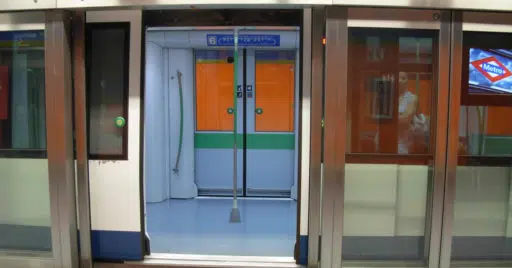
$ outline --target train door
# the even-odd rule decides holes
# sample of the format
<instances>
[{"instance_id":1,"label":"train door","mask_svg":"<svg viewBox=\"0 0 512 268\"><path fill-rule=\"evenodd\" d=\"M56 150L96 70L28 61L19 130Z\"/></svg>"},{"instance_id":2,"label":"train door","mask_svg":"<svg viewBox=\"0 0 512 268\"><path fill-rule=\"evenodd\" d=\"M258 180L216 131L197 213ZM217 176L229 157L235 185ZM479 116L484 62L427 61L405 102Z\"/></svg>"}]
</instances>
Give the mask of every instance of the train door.
<instances>
[{"instance_id":1,"label":"train door","mask_svg":"<svg viewBox=\"0 0 512 268\"><path fill-rule=\"evenodd\" d=\"M140 143L140 70L141 22L142 12L138 10L111 10L107 11L87 11L86 16L85 51L88 148L88 160L91 205L90 209L92 254L94 259L115 260L141 260L144 255L144 224L141 204Z\"/></svg>"},{"instance_id":2,"label":"train door","mask_svg":"<svg viewBox=\"0 0 512 268\"><path fill-rule=\"evenodd\" d=\"M237 190L239 195L246 191L243 188L244 125L245 121L243 111L244 101L242 88L245 70L243 49L239 49L236 54L232 49L198 49L194 51L195 71L195 131L194 135L195 163L195 181L197 185L199 195L209 196L232 195L234 171L236 172ZM233 119L236 115L236 137L237 141L236 160L234 154L234 148L235 128ZM234 96L234 87L235 83L237 88L236 96ZM210 38L217 38L213 34Z\"/></svg>"},{"instance_id":3,"label":"train door","mask_svg":"<svg viewBox=\"0 0 512 268\"><path fill-rule=\"evenodd\" d=\"M297 179L296 126L298 118L296 110L298 79L297 71L298 30L275 32L241 32L241 37L246 39L235 60L232 51L222 50L195 50L195 61L196 129L195 135L196 161L196 174L195 179L200 195L231 195L233 190L233 165L236 164L237 191L239 195L246 196L273 197L291 197ZM236 162L233 153L233 126L232 111L234 91L233 83L236 83L237 153ZM211 34L209 43L218 44L219 35ZM235 80L232 63L236 63L237 75Z\"/></svg>"},{"instance_id":4,"label":"train door","mask_svg":"<svg viewBox=\"0 0 512 268\"><path fill-rule=\"evenodd\" d=\"M245 170L246 179L245 188L245 194L251 196L281 196L290 197L294 181L296 166L295 152L296 144L296 101L297 57L295 50L263 50L257 49L248 49L246 53L247 57L247 80L245 96L245 148L246 163Z\"/></svg>"}]
</instances>

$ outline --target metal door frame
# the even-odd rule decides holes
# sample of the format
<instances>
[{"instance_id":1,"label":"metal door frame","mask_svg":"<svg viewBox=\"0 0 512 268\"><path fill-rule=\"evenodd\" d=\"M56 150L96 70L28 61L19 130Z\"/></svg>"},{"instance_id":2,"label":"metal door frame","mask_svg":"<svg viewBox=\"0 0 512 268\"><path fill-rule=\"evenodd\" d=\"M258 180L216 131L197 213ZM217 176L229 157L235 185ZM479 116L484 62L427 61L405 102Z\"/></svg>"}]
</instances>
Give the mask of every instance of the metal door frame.
<instances>
[{"instance_id":1,"label":"metal door frame","mask_svg":"<svg viewBox=\"0 0 512 268\"><path fill-rule=\"evenodd\" d=\"M308 189L300 194L309 196L307 209L308 217L306 226L301 225L301 229L306 229L308 234L308 248L307 263L308 267L319 267L320 241L322 216L321 211L322 189L322 144L323 91L324 47L322 42L325 28L325 7L305 9L303 23L302 83L303 92L302 111L303 120L302 132L303 136L302 145L302 168L309 167L307 174L301 174L301 176L309 178L307 186L302 185L302 189ZM307 125L303 122L310 122Z\"/></svg>"},{"instance_id":2,"label":"metal door frame","mask_svg":"<svg viewBox=\"0 0 512 268\"><path fill-rule=\"evenodd\" d=\"M427 200L430 209L426 216L426 228L425 239L425 250L430 252L427 267L432 268L439 266L439 249L441 242L441 234L446 163L446 155L445 151L447 138L446 130L448 117L448 105L450 53L450 13L446 11L437 12L426 10L407 10L328 7L326 15L325 89L324 167L323 197L321 203L323 215L321 225L322 233L320 259L321 267L341 267L343 262L342 255L345 169L345 160L347 136L345 127L347 120L346 102L347 92L347 77L348 27L357 27L419 29L439 29L438 47L437 86L435 112L437 121L435 125L436 129L435 137L434 162L432 181L432 192ZM352 262L344 264L350 266Z\"/></svg>"}]
</instances>

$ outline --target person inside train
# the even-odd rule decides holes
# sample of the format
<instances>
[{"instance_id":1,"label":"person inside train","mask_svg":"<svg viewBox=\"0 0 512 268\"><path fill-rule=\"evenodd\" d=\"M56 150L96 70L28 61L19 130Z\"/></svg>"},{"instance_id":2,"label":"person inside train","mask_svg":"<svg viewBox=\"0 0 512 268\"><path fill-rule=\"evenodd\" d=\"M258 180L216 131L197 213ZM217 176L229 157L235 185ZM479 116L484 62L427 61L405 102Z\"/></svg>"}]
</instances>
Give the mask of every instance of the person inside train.
<instances>
[{"instance_id":1,"label":"person inside train","mask_svg":"<svg viewBox=\"0 0 512 268\"><path fill-rule=\"evenodd\" d=\"M409 88L409 80L406 72L399 72L399 93L398 116L398 145L397 150L398 154L409 154L416 142L420 137L428 144L427 138L430 130L430 117L419 111L419 88L415 92Z\"/></svg>"}]
</instances>

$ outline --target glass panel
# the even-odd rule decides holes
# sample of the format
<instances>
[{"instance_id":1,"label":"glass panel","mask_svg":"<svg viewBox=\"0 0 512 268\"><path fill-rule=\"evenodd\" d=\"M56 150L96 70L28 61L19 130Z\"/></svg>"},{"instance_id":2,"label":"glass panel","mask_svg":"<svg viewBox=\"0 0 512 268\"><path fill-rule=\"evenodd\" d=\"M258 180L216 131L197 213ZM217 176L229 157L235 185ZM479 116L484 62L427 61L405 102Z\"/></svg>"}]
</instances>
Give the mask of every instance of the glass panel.
<instances>
[{"instance_id":1,"label":"glass panel","mask_svg":"<svg viewBox=\"0 0 512 268\"><path fill-rule=\"evenodd\" d=\"M109 26L101 25L102 27L89 26L88 33L88 95L89 150L92 159L103 156L114 157L123 157L126 153L127 118L128 84L129 50L128 34L129 28L128 24L120 26L116 24L116 26Z\"/></svg>"},{"instance_id":2,"label":"glass panel","mask_svg":"<svg viewBox=\"0 0 512 268\"><path fill-rule=\"evenodd\" d=\"M344 261L357 260L383 261L388 260L402 260L418 261L425 264L428 257L428 230L429 188L432 182L433 140L431 130L435 122L433 98L437 89L435 86L436 76L434 72L436 54L435 50L437 31L382 29L360 29L349 29L347 141L347 149L345 173L345 197L342 256Z\"/></svg>"},{"instance_id":3,"label":"glass panel","mask_svg":"<svg viewBox=\"0 0 512 268\"><path fill-rule=\"evenodd\" d=\"M35 159L21 158L27 155L38 156L44 156L46 148L45 91L44 31L18 31L14 32L0 32L0 192L0 250L8 250L51 251L51 222L48 171L48 162L46 158Z\"/></svg>"},{"instance_id":4,"label":"glass panel","mask_svg":"<svg viewBox=\"0 0 512 268\"><path fill-rule=\"evenodd\" d=\"M508 123L512 115L512 99L510 95L512 62L512 50L502 48L509 48L512 40L512 35L497 33L479 33L465 32L463 37L462 94L460 110L458 164L456 171L456 193L454 203L452 254L451 258L455 261L483 260L512 260L512 187L512 124Z\"/></svg>"},{"instance_id":5,"label":"glass panel","mask_svg":"<svg viewBox=\"0 0 512 268\"><path fill-rule=\"evenodd\" d=\"M233 63L227 60L233 57L233 51L211 50L198 50L195 54L195 74L196 96L196 125L197 131L233 131L233 115L228 113L228 109L233 106L233 86L234 80L233 67ZM241 87L240 90L238 94L242 94Z\"/></svg>"},{"instance_id":6,"label":"glass panel","mask_svg":"<svg viewBox=\"0 0 512 268\"><path fill-rule=\"evenodd\" d=\"M256 106L255 125L256 131L293 132L294 128L294 117L295 67L295 51L256 51L255 60L256 60L255 73L255 96ZM248 98L251 98L248 91Z\"/></svg>"}]
</instances>

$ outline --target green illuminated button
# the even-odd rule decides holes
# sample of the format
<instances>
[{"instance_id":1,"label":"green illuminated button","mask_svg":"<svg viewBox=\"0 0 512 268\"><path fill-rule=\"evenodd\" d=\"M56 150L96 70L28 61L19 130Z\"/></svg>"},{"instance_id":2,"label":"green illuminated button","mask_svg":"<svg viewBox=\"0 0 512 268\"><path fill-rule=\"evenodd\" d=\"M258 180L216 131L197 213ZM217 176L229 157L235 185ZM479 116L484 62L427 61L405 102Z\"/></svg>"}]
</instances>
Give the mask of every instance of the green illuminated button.
<instances>
[{"instance_id":1,"label":"green illuminated button","mask_svg":"<svg viewBox=\"0 0 512 268\"><path fill-rule=\"evenodd\" d=\"M233 114L234 113L234 109L230 107L230 108L227 109L227 113L229 114Z\"/></svg>"},{"instance_id":2,"label":"green illuminated button","mask_svg":"<svg viewBox=\"0 0 512 268\"><path fill-rule=\"evenodd\" d=\"M115 122L116 126L120 128L125 126L126 122L125 118L121 116L119 116L115 118Z\"/></svg>"},{"instance_id":3,"label":"green illuminated button","mask_svg":"<svg viewBox=\"0 0 512 268\"><path fill-rule=\"evenodd\" d=\"M261 115L263 112L262 108L258 108L255 110L256 114Z\"/></svg>"}]
</instances>

